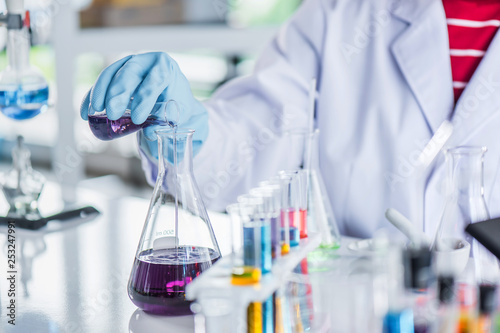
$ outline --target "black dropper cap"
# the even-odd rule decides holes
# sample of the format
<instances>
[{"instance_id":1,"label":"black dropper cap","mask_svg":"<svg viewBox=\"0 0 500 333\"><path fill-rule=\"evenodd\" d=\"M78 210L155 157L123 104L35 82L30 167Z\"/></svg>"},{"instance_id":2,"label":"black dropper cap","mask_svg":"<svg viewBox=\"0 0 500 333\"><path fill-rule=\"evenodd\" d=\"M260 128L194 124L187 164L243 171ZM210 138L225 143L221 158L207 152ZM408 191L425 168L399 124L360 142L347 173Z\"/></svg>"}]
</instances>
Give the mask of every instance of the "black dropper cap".
<instances>
[{"instance_id":1,"label":"black dropper cap","mask_svg":"<svg viewBox=\"0 0 500 333\"><path fill-rule=\"evenodd\" d=\"M432 253L428 248L422 247L420 248L410 248L405 251L404 259L405 273L405 288L410 289L419 290L428 288L431 278L432 270L431 272Z\"/></svg>"},{"instance_id":2,"label":"black dropper cap","mask_svg":"<svg viewBox=\"0 0 500 333\"><path fill-rule=\"evenodd\" d=\"M479 310L481 314L486 314L486 315L490 314L495 311L496 303L496 293L497 287L494 285L483 284L479 286Z\"/></svg>"},{"instance_id":3,"label":"black dropper cap","mask_svg":"<svg viewBox=\"0 0 500 333\"><path fill-rule=\"evenodd\" d=\"M452 303L455 297L455 279L454 277L450 275L451 276L439 276L438 279L438 298L441 304L448 304Z\"/></svg>"}]
</instances>

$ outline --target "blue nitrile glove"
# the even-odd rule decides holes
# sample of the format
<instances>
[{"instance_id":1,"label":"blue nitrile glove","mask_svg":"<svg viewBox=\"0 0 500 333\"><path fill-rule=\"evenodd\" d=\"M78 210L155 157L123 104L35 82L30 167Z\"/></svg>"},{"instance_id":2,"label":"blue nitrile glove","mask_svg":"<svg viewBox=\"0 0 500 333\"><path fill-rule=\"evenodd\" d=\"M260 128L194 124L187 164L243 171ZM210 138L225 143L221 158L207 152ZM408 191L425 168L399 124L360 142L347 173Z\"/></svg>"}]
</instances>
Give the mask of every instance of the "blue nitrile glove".
<instances>
[{"instance_id":1,"label":"blue nitrile glove","mask_svg":"<svg viewBox=\"0 0 500 333\"><path fill-rule=\"evenodd\" d=\"M107 117L111 120L117 120L123 115L132 97L131 108L131 118L134 123L139 124L144 123L152 111L155 102L166 102L170 100L176 101L180 112L177 126L181 128L194 129L193 144L193 150L195 155L208 135L208 114L204 107L192 94L189 83L176 62L168 54L161 52L148 53L128 56L112 64L102 71L95 84L86 95L81 106L81 116L84 120L88 119L88 107L96 111L102 111L106 109ZM160 128L160 126L150 126L139 132L139 145L147 156L154 159L158 158L156 135L154 131ZM171 105L176 103L169 103L169 113L173 115Z\"/></svg>"}]
</instances>

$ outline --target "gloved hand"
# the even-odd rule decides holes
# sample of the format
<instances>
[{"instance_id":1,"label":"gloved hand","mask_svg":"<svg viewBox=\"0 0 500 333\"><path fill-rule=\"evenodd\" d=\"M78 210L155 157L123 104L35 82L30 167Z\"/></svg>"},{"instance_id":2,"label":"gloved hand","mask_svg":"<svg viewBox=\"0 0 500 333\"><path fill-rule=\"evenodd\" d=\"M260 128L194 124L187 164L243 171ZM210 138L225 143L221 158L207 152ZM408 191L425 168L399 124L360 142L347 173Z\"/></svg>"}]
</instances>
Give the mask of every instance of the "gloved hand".
<instances>
[{"instance_id":1,"label":"gloved hand","mask_svg":"<svg viewBox=\"0 0 500 333\"><path fill-rule=\"evenodd\" d=\"M134 123L141 124L148 118L156 102L166 102L170 100L176 100L180 112L177 124L178 128L187 128L196 130L193 139L193 150L195 155L208 135L208 113L202 104L193 97L189 83L176 62L164 52L154 52L128 56L114 63L102 71L93 87L89 90L82 103L80 112L83 119L87 121L89 107L96 111L102 111L106 109L107 117L111 120L117 120L123 115L132 97L131 108L131 118ZM148 157L154 159L158 158L156 135L154 131L161 127L156 126L150 126L139 132L139 146ZM168 114L177 116L177 109L171 107L173 103L169 103Z\"/></svg>"}]
</instances>

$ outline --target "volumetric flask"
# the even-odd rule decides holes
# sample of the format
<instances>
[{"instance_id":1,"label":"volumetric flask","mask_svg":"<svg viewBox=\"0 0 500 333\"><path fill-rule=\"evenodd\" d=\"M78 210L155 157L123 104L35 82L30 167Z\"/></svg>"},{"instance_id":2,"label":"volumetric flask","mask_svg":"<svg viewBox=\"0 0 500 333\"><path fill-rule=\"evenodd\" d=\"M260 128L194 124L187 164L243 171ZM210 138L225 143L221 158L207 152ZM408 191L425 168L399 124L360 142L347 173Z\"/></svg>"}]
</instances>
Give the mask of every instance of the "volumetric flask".
<instances>
[{"instance_id":1,"label":"volumetric flask","mask_svg":"<svg viewBox=\"0 0 500 333\"><path fill-rule=\"evenodd\" d=\"M131 300L140 308L147 312L168 315L179 315L190 314L190 302L185 298L186 286L194 279L215 263L220 257L220 251L208 216L193 174L193 165L192 138L194 131L174 128L158 130L159 172L129 281L128 290Z\"/></svg>"},{"instance_id":2,"label":"volumetric flask","mask_svg":"<svg viewBox=\"0 0 500 333\"><path fill-rule=\"evenodd\" d=\"M88 111L88 120L89 126L94 136L103 141L107 141L119 138L136 132L145 127L155 125L168 126L173 127L177 122L179 116L177 108L177 114L172 117L168 117L176 120L175 122L167 120L167 113L168 106L172 101L155 103L149 117L141 124L136 124L132 121L131 112L132 98L128 106L123 115L123 116L116 120L112 120L108 119L107 110L95 111L90 104Z\"/></svg>"}]
</instances>

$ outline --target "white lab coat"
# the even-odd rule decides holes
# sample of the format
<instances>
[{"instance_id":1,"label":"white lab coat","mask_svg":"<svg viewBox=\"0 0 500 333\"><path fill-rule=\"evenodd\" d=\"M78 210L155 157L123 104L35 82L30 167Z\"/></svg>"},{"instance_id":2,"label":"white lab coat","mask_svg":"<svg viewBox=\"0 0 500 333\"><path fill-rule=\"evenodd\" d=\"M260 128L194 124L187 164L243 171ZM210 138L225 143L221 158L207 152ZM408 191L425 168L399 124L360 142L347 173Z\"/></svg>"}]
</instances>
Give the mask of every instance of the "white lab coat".
<instances>
[{"instance_id":1,"label":"white lab coat","mask_svg":"<svg viewBox=\"0 0 500 333\"><path fill-rule=\"evenodd\" d=\"M500 54L500 38L498 34L455 108L454 104L446 19L441 0L307 0L291 20L285 24L259 60L253 75L235 80L219 89L206 104L209 114L209 137L194 161L196 180L209 208L220 210L261 181L275 174L280 169L297 167L300 157L282 133L293 128L305 128L307 123L308 88L311 78L318 78L318 93L316 125L321 130L320 151L320 166L340 230L344 234L360 237L370 237L377 229L390 226L384 217L385 209L392 207L411 217L415 216L414 181L416 158L439 125L448 118L456 127L448 145L481 145L489 148L485 161L485 196L492 216L500 216L500 182L498 178L500 150L500 68L498 58ZM425 225L421 227L432 236L441 215L445 193L444 184L445 176L444 159L441 155L435 166L426 173L425 208ZM152 166L147 163L148 174Z\"/></svg>"}]
</instances>

